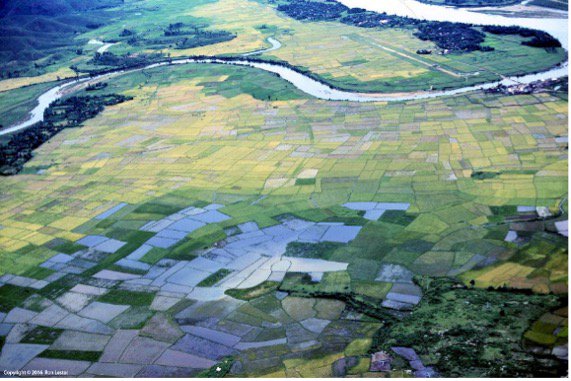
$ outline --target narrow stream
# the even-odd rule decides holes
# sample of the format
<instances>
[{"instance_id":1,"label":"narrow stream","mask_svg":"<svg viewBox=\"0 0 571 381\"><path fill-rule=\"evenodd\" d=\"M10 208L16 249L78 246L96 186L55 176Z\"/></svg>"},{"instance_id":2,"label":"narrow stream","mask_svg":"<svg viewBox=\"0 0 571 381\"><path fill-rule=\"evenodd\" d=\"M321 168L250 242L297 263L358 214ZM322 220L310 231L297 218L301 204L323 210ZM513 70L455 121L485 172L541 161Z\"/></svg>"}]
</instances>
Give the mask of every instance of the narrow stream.
<instances>
[{"instance_id":1,"label":"narrow stream","mask_svg":"<svg viewBox=\"0 0 571 381\"><path fill-rule=\"evenodd\" d=\"M270 48L258 50L251 52L243 54L241 55L244 57L255 55L257 55L265 53L279 49L282 46L281 42L271 37L268 37L267 40L272 46Z\"/></svg>"}]
</instances>

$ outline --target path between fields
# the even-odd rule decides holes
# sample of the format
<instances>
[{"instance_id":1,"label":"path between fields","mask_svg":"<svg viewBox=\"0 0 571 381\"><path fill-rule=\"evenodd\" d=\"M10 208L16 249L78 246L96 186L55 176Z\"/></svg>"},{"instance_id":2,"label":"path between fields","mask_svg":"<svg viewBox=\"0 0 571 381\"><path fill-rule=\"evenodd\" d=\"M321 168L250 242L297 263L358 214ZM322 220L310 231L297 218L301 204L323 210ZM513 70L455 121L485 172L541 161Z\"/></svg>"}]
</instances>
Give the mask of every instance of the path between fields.
<instances>
[{"instance_id":1,"label":"path between fields","mask_svg":"<svg viewBox=\"0 0 571 381\"><path fill-rule=\"evenodd\" d=\"M477 75L476 73L472 73L468 74L456 72L452 70L444 68L437 63L430 63L418 58L411 55L407 54L377 43L356 35L348 35L347 37L355 41L371 45L397 55L416 62L427 67L431 69L436 70L454 77L459 78Z\"/></svg>"}]
</instances>

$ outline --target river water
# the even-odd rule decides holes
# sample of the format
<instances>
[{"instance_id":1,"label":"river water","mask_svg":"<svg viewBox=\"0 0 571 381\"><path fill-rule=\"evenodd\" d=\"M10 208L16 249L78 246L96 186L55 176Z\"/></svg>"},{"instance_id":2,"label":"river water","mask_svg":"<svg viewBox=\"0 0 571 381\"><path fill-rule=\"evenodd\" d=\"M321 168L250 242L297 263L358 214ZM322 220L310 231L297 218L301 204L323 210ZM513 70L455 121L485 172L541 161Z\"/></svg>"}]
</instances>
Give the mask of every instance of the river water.
<instances>
[{"instance_id":1,"label":"river water","mask_svg":"<svg viewBox=\"0 0 571 381\"><path fill-rule=\"evenodd\" d=\"M538 80L562 77L568 75L568 63L541 73L517 77L506 78L500 81L450 90L438 91L422 91L411 93L399 93L395 94L379 93L361 93L334 89L305 75L286 67L268 63L250 62L246 60L240 60L229 63L225 61L214 59L199 60L189 59L172 60L171 64L176 65L198 63L230 64L253 67L276 74L292 84L300 90L310 95L323 100L360 102L401 101L433 98L460 94L493 87L499 84L510 85L516 83L530 83ZM506 17L497 15L479 13L463 9L429 5L412 0L339 0L348 7L359 7L373 11L434 21L468 22L481 25L502 25L507 26L514 25L546 31L560 40L564 48L568 48L567 29L567 19L551 19L547 20L539 19ZM42 120L45 109L53 102L80 85L96 82L116 76L135 71L170 65L166 62L149 65L145 68L130 70L119 70L115 72L99 76L72 81L52 88L38 98L38 104L30 113L30 119L0 131L0 136L26 128ZM276 45L271 40L272 46L271 51Z\"/></svg>"},{"instance_id":2,"label":"river water","mask_svg":"<svg viewBox=\"0 0 571 381\"><path fill-rule=\"evenodd\" d=\"M523 27L545 31L558 39L566 50L568 49L568 18L551 18L547 19L535 18L509 17L484 13L466 9L425 4L414 0L337 0L341 3L351 8L361 8L372 11L394 15L403 16L430 21L444 21L466 23L470 23L480 25L493 25L510 26L515 25Z\"/></svg>"},{"instance_id":3,"label":"river water","mask_svg":"<svg viewBox=\"0 0 571 381\"><path fill-rule=\"evenodd\" d=\"M278 49L282 47L281 42L271 37L268 37L267 40L272 46L270 48L264 49L259 50L248 53L242 54L243 57L251 56L253 55L257 55L273 51Z\"/></svg>"}]
</instances>

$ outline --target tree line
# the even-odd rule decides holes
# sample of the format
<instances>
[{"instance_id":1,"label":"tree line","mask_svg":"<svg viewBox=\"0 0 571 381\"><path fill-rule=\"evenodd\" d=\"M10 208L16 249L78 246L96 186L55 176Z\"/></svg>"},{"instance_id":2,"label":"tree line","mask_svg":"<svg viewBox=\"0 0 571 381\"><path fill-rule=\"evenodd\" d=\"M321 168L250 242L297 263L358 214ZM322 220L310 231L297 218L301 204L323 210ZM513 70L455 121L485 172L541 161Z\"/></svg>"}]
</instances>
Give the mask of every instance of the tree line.
<instances>
[{"instance_id":1,"label":"tree line","mask_svg":"<svg viewBox=\"0 0 571 381\"><path fill-rule=\"evenodd\" d=\"M82 123L103 111L105 106L115 105L132 99L132 97L116 94L97 96L74 96L61 100L57 100L51 103L44 113L44 120L37 123L25 129L12 134L8 140L0 143L0 175L5 176L15 175L22 170L24 164L33 157L33 151L62 130L68 128L79 127Z\"/></svg>"}]
</instances>

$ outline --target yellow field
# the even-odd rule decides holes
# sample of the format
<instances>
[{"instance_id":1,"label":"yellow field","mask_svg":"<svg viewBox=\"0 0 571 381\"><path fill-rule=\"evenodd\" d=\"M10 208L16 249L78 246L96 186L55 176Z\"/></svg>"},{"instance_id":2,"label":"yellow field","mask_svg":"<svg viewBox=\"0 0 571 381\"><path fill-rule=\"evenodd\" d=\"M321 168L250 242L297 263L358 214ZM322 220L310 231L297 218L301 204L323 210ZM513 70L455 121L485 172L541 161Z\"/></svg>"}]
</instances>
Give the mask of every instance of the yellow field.
<instances>
[{"instance_id":1,"label":"yellow field","mask_svg":"<svg viewBox=\"0 0 571 381\"><path fill-rule=\"evenodd\" d=\"M406 231L431 235L424 238L436 243L458 230L485 223L490 210L481 205L535 204L553 207L566 192L566 160L562 157L564 146L554 141L553 136L566 135L566 127L561 121L566 119L565 102L546 94L493 98L479 94L424 102L365 104L321 101L299 98L286 101L260 101L245 93L229 96L223 91L216 95L206 95L206 86L223 86L228 79L236 74L261 75L255 69L199 65L150 71L150 81L139 73L117 79L117 89L136 97L133 101L108 108L81 128L65 130L39 148L27 168L46 168L44 173L4 178L0 184L2 194L0 244L1 251L14 252L28 244L38 245L56 237L76 240L82 236L80 227L101 212L120 202L139 204L176 191L187 191L200 199L211 200L218 195L234 195L238 197L268 197L259 203L260 208L291 210L338 205L348 201L395 201L412 203L410 211L422 214ZM516 172L485 180L474 180L470 176L474 170L499 171L511 170L534 171L535 175ZM258 212L247 213L229 210L241 222ZM296 186L296 178L315 178L315 184ZM487 274L483 282L502 284L503 280ZM518 121L532 116L539 121L533 125ZM472 212L469 223L463 222L468 209ZM452 205L464 207L451 214ZM474 101L499 107L478 106Z\"/></svg>"},{"instance_id":2,"label":"yellow field","mask_svg":"<svg viewBox=\"0 0 571 381\"><path fill-rule=\"evenodd\" d=\"M32 77L24 77L1 80L0 83L0 92L12 90L18 88L25 86L41 83L55 81L59 78L63 78L70 77L74 76L75 74L72 70L66 67L62 67L56 71L47 73L43 75Z\"/></svg>"},{"instance_id":3,"label":"yellow field","mask_svg":"<svg viewBox=\"0 0 571 381\"><path fill-rule=\"evenodd\" d=\"M521 37L489 35L485 43L497 49L493 52L421 56L415 53L419 49L436 49L431 41L422 41L413 35L414 29L384 29L360 28L338 22L301 22L284 15L268 4L252 0L220 0L195 4L175 3L164 0L154 0L152 10L132 4L128 5L142 11L140 17L116 22L78 36L82 40L92 39L115 40L125 27L143 33L160 30L171 22L188 22L189 18L207 21L211 29L228 31L237 35L233 40L191 49L177 49L166 47L156 50L145 47L131 46L124 42L111 47L109 51L118 55L136 52L156 52L169 53L172 57L198 54L209 55L238 55L269 47L268 37L276 38L282 43L281 48L264 54L262 58L286 61L295 66L308 69L334 85L357 90L393 92L429 90L433 87L457 87L472 83L499 79L497 72L517 74L546 69L564 60L565 53L561 50L549 53L544 50L520 45ZM62 62L50 68L51 72L38 77L12 79L0 81L0 91L72 75L68 66L85 64L92 58L96 45L85 45L83 53L73 58L72 62Z\"/></svg>"}]
</instances>

